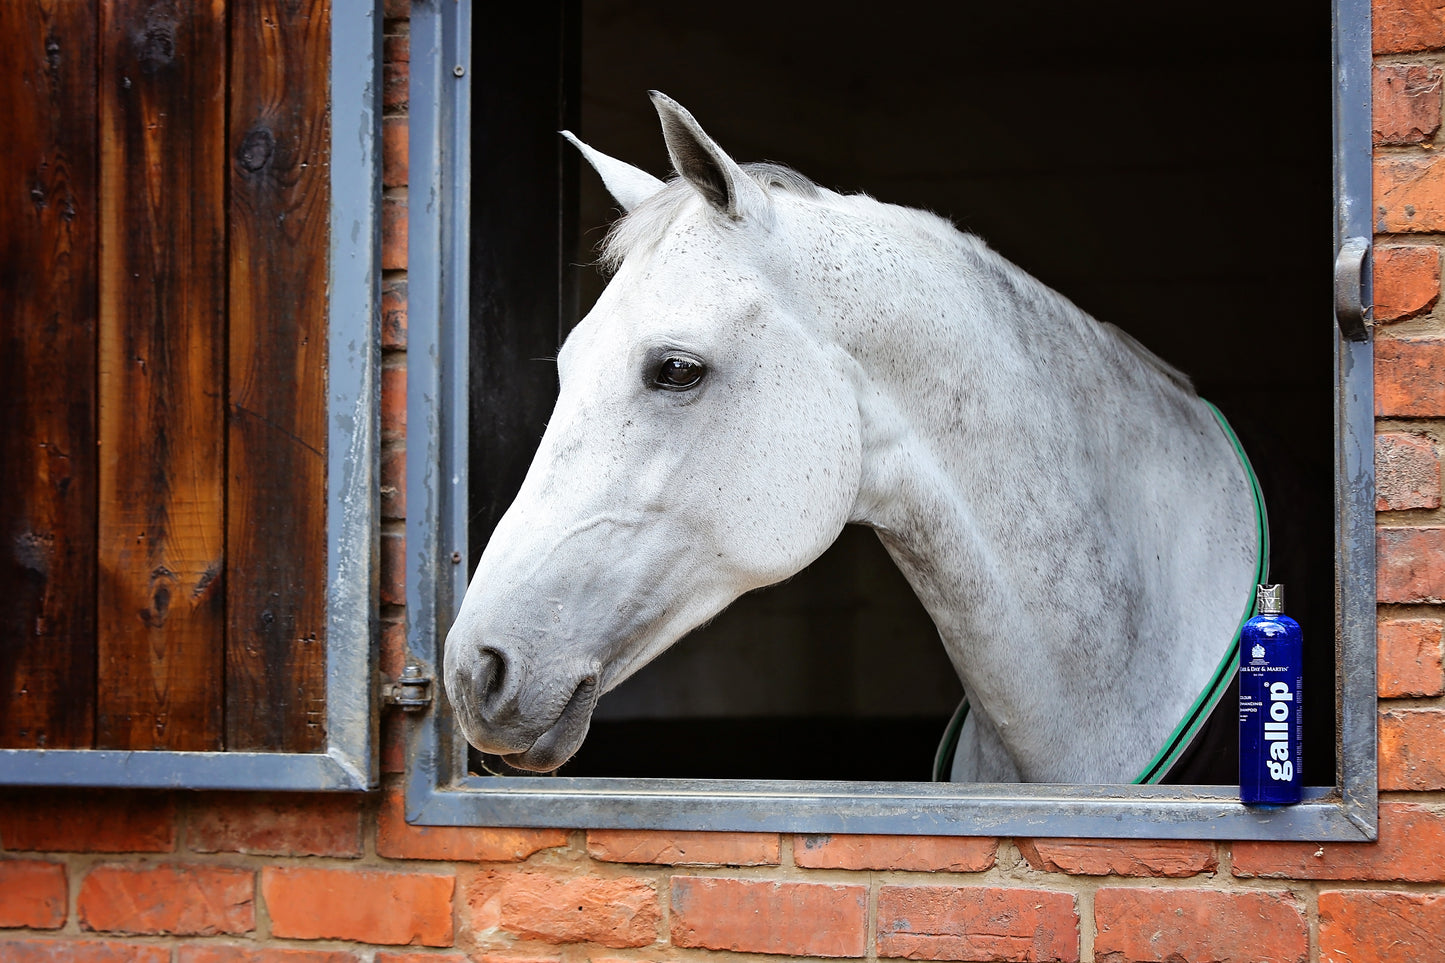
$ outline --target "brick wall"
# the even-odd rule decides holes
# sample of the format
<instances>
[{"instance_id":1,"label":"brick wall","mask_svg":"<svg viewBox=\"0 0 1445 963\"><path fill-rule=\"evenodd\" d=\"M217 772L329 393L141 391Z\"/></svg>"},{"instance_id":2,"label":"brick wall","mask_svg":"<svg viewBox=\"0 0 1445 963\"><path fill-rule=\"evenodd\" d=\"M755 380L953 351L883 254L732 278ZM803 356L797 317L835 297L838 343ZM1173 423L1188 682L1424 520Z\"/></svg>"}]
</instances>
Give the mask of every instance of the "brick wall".
<instances>
[{"instance_id":1,"label":"brick wall","mask_svg":"<svg viewBox=\"0 0 1445 963\"><path fill-rule=\"evenodd\" d=\"M0 960L169 963L398 963L754 959L787 956L1035 961L1445 961L1445 669L1441 669L1445 595L1445 514L1441 513L1439 448L1445 420L1445 320L1439 305L1445 164L1438 152L1445 50L1445 2L1382 0L1376 4L1377 332L1381 834L1377 844L1236 843L996 838L914 838L410 827L401 816L399 720L388 718L383 737L386 789L372 796L25 791L0 796ZM396 673L402 658L406 315L407 0L386 2L383 474L383 669Z\"/></svg>"},{"instance_id":2,"label":"brick wall","mask_svg":"<svg viewBox=\"0 0 1445 963\"><path fill-rule=\"evenodd\" d=\"M1445 21L1440 4L1408 0L1375 0L1374 142L1375 146L1377 507L1380 789L1385 827L1378 850L1386 853L1396 839L1406 843L1389 861L1391 879L1413 881L1415 886L1376 888L1364 882L1318 896L1316 908L1321 946L1352 933L1351 959L1444 957L1437 938L1445 929L1445 889L1441 885L1445 840L1440 834L1439 790L1445 788L1445 679L1442 673L1442 603L1445 599L1445 514L1441 513L1440 444L1445 422L1445 320L1440 307L1442 217L1445 213L1445 169L1438 161L1445 62ZM1380 879L1380 860L1349 875L1361 881ZM1434 823L1427 831L1405 827L1420 818ZM1425 933L1435 933L1434 950L1421 950ZM1415 950L1397 949L1392 939Z\"/></svg>"},{"instance_id":3,"label":"brick wall","mask_svg":"<svg viewBox=\"0 0 1445 963\"><path fill-rule=\"evenodd\" d=\"M1433 796L1388 793L1377 844L1235 843L1044 839L841 837L764 834L425 828L405 824L398 784L373 797L203 793L31 792L9 795L1 808L0 957L8 961L141 960L164 963L453 963L480 961L704 960L728 955L1024 961L1441 960L1445 920L1445 817Z\"/></svg>"}]
</instances>

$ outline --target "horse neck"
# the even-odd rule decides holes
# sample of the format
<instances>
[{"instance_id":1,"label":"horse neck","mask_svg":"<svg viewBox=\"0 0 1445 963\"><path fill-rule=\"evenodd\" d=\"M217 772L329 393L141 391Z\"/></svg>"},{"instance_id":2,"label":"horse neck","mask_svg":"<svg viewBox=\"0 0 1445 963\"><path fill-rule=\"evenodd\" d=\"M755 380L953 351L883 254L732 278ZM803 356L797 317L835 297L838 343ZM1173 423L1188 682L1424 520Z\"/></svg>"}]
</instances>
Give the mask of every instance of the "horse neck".
<instances>
[{"instance_id":1,"label":"horse neck","mask_svg":"<svg viewBox=\"0 0 1445 963\"><path fill-rule=\"evenodd\" d=\"M873 298L854 299L842 333L856 367L865 459L856 520L874 526L900 557L900 564L922 595L952 596L955 587L974 579L959 571L958 547L986 539L994 523L978 497L1037 457L1039 446L1057 447L1044 435L1070 414L1056 399L1078 394L1070 382L1088 335L1075 308L984 248L978 240L956 233L908 238L918 249L887 251L870 278L852 288L873 292ZM949 615L963 607L948 601L942 606ZM1041 375L1052 373L1052 390Z\"/></svg>"},{"instance_id":2,"label":"horse neck","mask_svg":"<svg viewBox=\"0 0 1445 963\"><path fill-rule=\"evenodd\" d=\"M1061 438L1060 430L1128 418L1129 411L1192 395L1179 377L1135 345L987 248L980 240L949 228L923 240L911 254L892 250L868 280L850 286L850 293L872 291L872 298L851 298L839 335L854 363L868 456L859 502L866 523L902 535L921 511L943 512L955 528L984 524L973 505L986 480L1035 464L1045 452L1062 473L1098 463L1097 440L1084 445L1077 430Z\"/></svg>"},{"instance_id":3,"label":"horse neck","mask_svg":"<svg viewBox=\"0 0 1445 963\"><path fill-rule=\"evenodd\" d=\"M1088 714L1103 684L1101 663L1178 673L1182 680L1208 673L1207 658L1180 646L1185 665L1154 665L1117 649L1147 632L1158 638L1167 615L1116 611L1152 594L1120 599L1116 592L1131 576L1117 546L1134 535L1116 533L1114 519L1121 518L1119 465L1142 476L1128 483L1167 491L1181 483L1162 462L1135 439L1148 439L1161 409L1198 434L1211 416L1168 369L969 237L942 235L913 259L893 250L871 274L873 298L858 300L842 334L854 364L863 434L864 468L854 520L874 527L933 618L970 697L986 710L1027 779L1040 777L1028 761L1030 746L1010 744L1010 733L1032 728L1034 744L1067 738L1066 722ZM1118 776L1140 748L1103 745L1113 735L1101 735L1097 752L1119 758L1069 763ZM1161 704L1144 724L1167 732L1176 706Z\"/></svg>"}]
</instances>

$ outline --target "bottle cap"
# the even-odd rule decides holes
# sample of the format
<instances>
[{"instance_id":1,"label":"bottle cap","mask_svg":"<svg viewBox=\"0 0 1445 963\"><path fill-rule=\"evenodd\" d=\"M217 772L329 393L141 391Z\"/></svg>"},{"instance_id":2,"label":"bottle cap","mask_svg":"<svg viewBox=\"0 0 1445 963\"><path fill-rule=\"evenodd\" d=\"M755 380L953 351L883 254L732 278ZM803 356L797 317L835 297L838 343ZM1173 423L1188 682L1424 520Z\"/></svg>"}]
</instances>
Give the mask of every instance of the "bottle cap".
<instances>
[{"instance_id":1,"label":"bottle cap","mask_svg":"<svg viewBox=\"0 0 1445 963\"><path fill-rule=\"evenodd\" d=\"M1260 584L1257 588L1257 607L1260 614L1281 614L1283 610L1283 584L1268 585Z\"/></svg>"}]
</instances>

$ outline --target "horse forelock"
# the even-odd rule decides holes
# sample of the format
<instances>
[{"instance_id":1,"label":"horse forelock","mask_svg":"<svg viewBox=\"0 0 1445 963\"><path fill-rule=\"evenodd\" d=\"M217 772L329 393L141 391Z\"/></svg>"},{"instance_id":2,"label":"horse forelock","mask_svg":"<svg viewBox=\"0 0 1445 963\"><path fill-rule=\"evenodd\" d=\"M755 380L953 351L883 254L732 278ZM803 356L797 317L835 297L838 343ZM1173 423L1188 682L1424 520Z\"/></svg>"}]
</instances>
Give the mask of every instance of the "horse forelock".
<instances>
[{"instance_id":1,"label":"horse forelock","mask_svg":"<svg viewBox=\"0 0 1445 963\"><path fill-rule=\"evenodd\" d=\"M661 190L614 223L599 246L599 264L605 271L614 272L627 257L656 247L671 228L690 200L698 195L696 190L680 177L674 176ZM740 165L765 191L779 190L795 196L812 199L821 198L825 192L814 181L785 165L769 162L754 162Z\"/></svg>"}]
</instances>

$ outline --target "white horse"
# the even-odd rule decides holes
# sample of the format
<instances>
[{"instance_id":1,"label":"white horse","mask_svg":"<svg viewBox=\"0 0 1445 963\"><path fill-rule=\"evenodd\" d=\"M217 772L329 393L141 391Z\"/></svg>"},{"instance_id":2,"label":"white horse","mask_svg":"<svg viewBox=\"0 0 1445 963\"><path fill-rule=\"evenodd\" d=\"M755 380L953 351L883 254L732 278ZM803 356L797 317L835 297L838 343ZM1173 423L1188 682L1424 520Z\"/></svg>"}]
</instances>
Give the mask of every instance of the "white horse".
<instances>
[{"instance_id":1,"label":"white horse","mask_svg":"<svg viewBox=\"0 0 1445 963\"><path fill-rule=\"evenodd\" d=\"M873 527L931 615L972 707L959 739L955 780L1123 783L1135 778L1211 678L1252 594L1260 550L1248 471L1209 408L1181 376L1114 327L1100 323L941 217L855 195L838 195L778 165L738 165L677 102L652 93L677 178L666 183L573 139L626 213L607 238L602 257L616 275L558 354L561 393L525 482L486 548L446 644L445 681L466 738L514 766L543 772L561 766L582 744L597 699L745 592L789 578L821 554L849 522Z\"/></svg>"}]
</instances>

